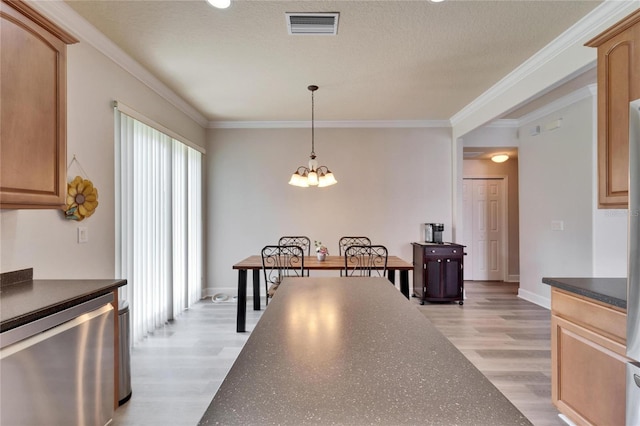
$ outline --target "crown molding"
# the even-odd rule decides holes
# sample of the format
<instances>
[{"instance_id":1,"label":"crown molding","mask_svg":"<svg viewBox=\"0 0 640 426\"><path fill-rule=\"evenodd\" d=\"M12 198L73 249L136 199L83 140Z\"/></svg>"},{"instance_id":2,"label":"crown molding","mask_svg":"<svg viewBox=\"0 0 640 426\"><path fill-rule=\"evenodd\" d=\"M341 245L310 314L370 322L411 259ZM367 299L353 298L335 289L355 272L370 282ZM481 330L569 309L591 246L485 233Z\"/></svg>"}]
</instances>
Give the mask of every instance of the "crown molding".
<instances>
[{"instance_id":1,"label":"crown molding","mask_svg":"<svg viewBox=\"0 0 640 426\"><path fill-rule=\"evenodd\" d=\"M575 103L587 98L595 98L597 95L597 84L590 84L558 99L522 117L517 120L520 127L554 113Z\"/></svg>"},{"instance_id":2,"label":"crown molding","mask_svg":"<svg viewBox=\"0 0 640 426\"><path fill-rule=\"evenodd\" d=\"M315 128L451 128L451 124L449 120L399 120L393 121L377 120L343 121L319 121L315 120ZM210 121L208 127L214 129L268 129L291 128L309 128L311 125L311 121Z\"/></svg>"},{"instance_id":3,"label":"crown molding","mask_svg":"<svg viewBox=\"0 0 640 426\"><path fill-rule=\"evenodd\" d=\"M202 127L207 127L208 121L201 113L179 96L139 63L132 58L96 28L83 18L62 0L49 0L45 1L29 1L29 4L82 41L85 41L166 100L172 105L192 119Z\"/></svg>"},{"instance_id":4,"label":"crown molding","mask_svg":"<svg viewBox=\"0 0 640 426\"><path fill-rule=\"evenodd\" d=\"M493 121L482 127L500 127L517 128L525 126L533 122L570 106L584 99L591 98L596 98L598 95L598 84L590 84L548 103L548 104L517 119L505 119Z\"/></svg>"},{"instance_id":5,"label":"crown molding","mask_svg":"<svg viewBox=\"0 0 640 426\"><path fill-rule=\"evenodd\" d=\"M592 97L597 98L597 84L589 84L549 103L544 106L525 115L517 119L499 119L489 123L482 127L493 128L517 128L522 127L546 116L554 113L584 99Z\"/></svg>"},{"instance_id":6,"label":"crown molding","mask_svg":"<svg viewBox=\"0 0 640 426\"><path fill-rule=\"evenodd\" d=\"M567 49L577 43L582 43L593 36L598 29L613 16L620 15L631 12L640 6L640 0L606 0L583 18L539 51L524 62L453 116L450 121L453 127L471 115L484 108L492 101L511 89L520 81L535 73L539 69L561 54Z\"/></svg>"},{"instance_id":7,"label":"crown molding","mask_svg":"<svg viewBox=\"0 0 640 426\"><path fill-rule=\"evenodd\" d=\"M499 119L489 123L482 127L493 128L517 128L521 125L520 124L519 120L515 119Z\"/></svg>"}]
</instances>

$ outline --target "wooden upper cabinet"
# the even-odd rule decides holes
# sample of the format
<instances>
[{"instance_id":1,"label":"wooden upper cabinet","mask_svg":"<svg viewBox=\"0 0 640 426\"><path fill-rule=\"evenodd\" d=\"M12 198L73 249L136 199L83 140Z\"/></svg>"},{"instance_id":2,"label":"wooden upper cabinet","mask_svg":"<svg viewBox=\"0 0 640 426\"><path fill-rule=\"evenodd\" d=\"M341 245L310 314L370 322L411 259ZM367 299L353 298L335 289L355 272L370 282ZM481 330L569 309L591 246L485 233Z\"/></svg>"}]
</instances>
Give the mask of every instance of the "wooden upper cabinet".
<instances>
[{"instance_id":1,"label":"wooden upper cabinet","mask_svg":"<svg viewBox=\"0 0 640 426\"><path fill-rule=\"evenodd\" d=\"M585 44L597 48L598 120L598 194L599 208L628 208L629 128L629 102L640 98L640 9Z\"/></svg>"},{"instance_id":2,"label":"wooden upper cabinet","mask_svg":"<svg viewBox=\"0 0 640 426\"><path fill-rule=\"evenodd\" d=\"M66 45L78 41L22 1L3 0L0 4L0 49L2 56L0 63L0 166L0 208L58 208L64 205L66 193Z\"/></svg>"}]
</instances>

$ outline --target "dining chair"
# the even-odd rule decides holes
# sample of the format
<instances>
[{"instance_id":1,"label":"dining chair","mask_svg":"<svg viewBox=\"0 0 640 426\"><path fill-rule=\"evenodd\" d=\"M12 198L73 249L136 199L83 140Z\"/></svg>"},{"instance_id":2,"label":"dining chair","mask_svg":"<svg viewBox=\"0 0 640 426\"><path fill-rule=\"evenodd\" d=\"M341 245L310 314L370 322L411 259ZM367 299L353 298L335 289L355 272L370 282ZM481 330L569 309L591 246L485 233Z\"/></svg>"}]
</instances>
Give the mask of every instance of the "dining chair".
<instances>
[{"instance_id":1,"label":"dining chair","mask_svg":"<svg viewBox=\"0 0 640 426\"><path fill-rule=\"evenodd\" d=\"M296 245L301 247L305 255L309 257L310 253L311 247L309 238L305 236L283 236L278 240L278 245Z\"/></svg>"},{"instance_id":2,"label":"dining chair","mask_svg":"<svg viewBox=\"0 0 640 426\"><path fill-rule=\"evenodd\" d=\"M339 255L341 256L349 246L354 245L371 245L371 239L365 236L344 236L339 239ZM340 276L344 276L344 271L340 269Z\"/></svg>"},{"instance_id":3,"label":"dining chair","mask_svg":"<svg viewBox=\"0 0 640 426\"><path fill-rule=\"evenodd\" d=\"M301 247L297 245L266 245L261 252L263 273L264 273L266 296L266 303L268 306L269 298L273 297L283 278L288 277L300 277L304 276L304 253Z\"/></svg>"},{"instance_id":4,"label":"dining chair","mask_svg":"<svg viewBox=\"0 0 640 426\"><path fill-rule=\"evenodd\" d=\"M311 250L310 239L306 236L282 236L279 240L278 245L296 245L301 247L305 256L310 256ZM308 268L305 272L305 276L309 276L309 271Z\"/></svg>"},{"instance_id":5,"label":"dining chair","mask_svg":"<svg viewBox=\"0 0 640 426\"><path fill-rule=\"evenodd\" d=\"M371 241L368 237L364 236L344 236L339 239L339 254L340 256L345 252L346 248L352 245L371 245Z\"/></svg>"},{"instance_id":6,"label":"dining chair","mask_svg":"<svg viewBox=\"0 0 640 426\"><path fill-rule=\"evenodd\" d=\"M348 277L357 276L364 276L371 277L373 272L373 276L385 277L386 273L388 256L388 251L386 247L381 245L352 245L346 248L344 255L345 266L344 271L344 275Z\"/></svg>"}]
</instances>

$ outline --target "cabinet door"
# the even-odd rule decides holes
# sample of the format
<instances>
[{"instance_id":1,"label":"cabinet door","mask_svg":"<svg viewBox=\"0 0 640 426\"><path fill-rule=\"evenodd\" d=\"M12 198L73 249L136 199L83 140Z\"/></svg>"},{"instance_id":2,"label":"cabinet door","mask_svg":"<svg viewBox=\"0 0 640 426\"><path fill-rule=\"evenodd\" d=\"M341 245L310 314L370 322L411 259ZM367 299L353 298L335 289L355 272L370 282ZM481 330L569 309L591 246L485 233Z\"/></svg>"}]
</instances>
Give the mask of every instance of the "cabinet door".
<instances>
[{"instance_id":1,"label":"cabinet door","mask_svg":"<svg viewBox=\"0 0 640 426\"><path fill-rule=\"evenodd\" d=\"M460 280L462 271L461 270L461 263L459 259L452 258L443 259L443 271L444 275L443 280L443 297L448 298L458 298L460 295Z\"/></svg>"},{"instance_id":2,"label":"cabinet door","mask_svg":"<svg viewBox=\"0 0 640 426\"><path fill-rule=\"evenodd\" d=\"M629 102L640 97L640 12L639 10L586 44L598 48L598 189L599 208L626 208L628 204L629 121Z\"/></svg>"},{"instance_id":3,"label":"cabinet door","mask_svg":"<svg viewBox=\"0 0 640 426\"><path fill-rule=\"evenodd\" d=\"M594 332L552 314L552 400L560 412L564 413L577 424L621 426L625 424L625 407L626 365L627 359L612 350L615 343Z\"/></svg>"},{"instance_id":4,"label":"cabinet door","mask_svg":"<svg viewBox=\"0 0 640 426\"><path fill-rule=\"evenodd\" d=\"M56 208L64 205L66 190L66 43L61 37L66 37L43 17L22 2L7 3L0 2L0 49L2 56L0 63L0 163L0 208Z\"/></svg>"},{"instance_id":5,"label":"cabinet door","mask_svg":"<svg viewBox=\"0 0 640 426\"><path fill-rule=\"evenodd\" d=\"M442 278L442 259L425 259L426 269L426 293L425 297L438 298L442 298L442 288L441 284Z\"/></svg>"},{"instance_id":6,"label":"cabinet door","mask_svg":"<svg viewBox=\"0 0 640 426\"><path fill-rule=\"evenodd\" d=\"M424 252L421 246L414 245L413 250L413 293L417 296L422 298L424 293L423 289L425 285L424 276L424 265L423 254Z\"/></svg>"}]
</instances>

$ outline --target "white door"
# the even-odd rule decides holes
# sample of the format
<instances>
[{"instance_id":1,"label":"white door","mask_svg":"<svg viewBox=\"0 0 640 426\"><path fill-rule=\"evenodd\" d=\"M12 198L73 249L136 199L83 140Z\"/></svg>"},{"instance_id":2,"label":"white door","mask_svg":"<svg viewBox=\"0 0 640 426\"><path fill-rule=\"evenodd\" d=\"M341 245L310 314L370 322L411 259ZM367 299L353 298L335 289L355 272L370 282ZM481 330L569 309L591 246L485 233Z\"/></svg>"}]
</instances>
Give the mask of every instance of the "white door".
<instances>
[{"instance_id":1,"label":"white door","mask_svg":"<svg viewBox=\"0 0 640 426\"><path fill-rule=\"evenodd\" d=\"M465 249L466 255L464 259L463 280L474 280L473 271L474 257L472 240L473 242L473 206L472 201L473 187L471 179L463 179L463 240L462 244L466 246Z\"/></svg>"},{"instance_id":2,"label":"white door","mask_svg":"<svg viewBox=\"0 0 640 426\"><path fill-rule=\"evenodd\" d=\"M462 197L469 199L464 201L465 227L465 239L468 244L465 271L470 270L465 275L465 279L476 280L504 280L504 271L503 260L505 255L503 246L504 228L504 179L465 179L463 186L467 185L469 194L465 190Z\"/></svg>"}]
</instances>

